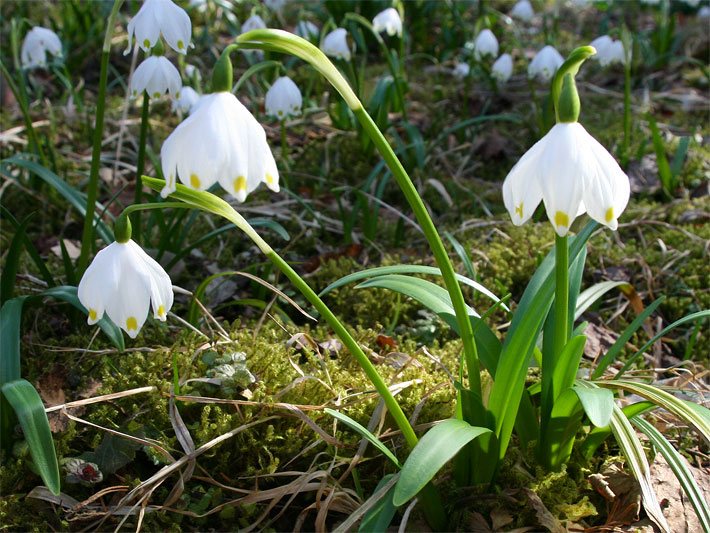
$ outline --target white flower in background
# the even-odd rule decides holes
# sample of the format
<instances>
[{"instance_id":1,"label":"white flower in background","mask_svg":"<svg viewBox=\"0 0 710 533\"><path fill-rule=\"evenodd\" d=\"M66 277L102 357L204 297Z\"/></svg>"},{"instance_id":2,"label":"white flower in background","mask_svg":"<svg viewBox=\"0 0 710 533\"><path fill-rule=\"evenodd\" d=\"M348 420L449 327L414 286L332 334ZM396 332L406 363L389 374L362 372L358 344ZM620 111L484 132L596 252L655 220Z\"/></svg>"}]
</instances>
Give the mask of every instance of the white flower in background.
<instances>
[{"instance_id":1,"label":"white flower in background","mask_svg":"<svg viewBox=\"0 0 710 533\"><path fill-rule=\"evenodd\" d=\"M496 60L492 66L492 76L500 83L506 83L510 78L513 71L513 61L511 55L507 53L503 54Z\"/></svg>"},{"instance_id":2,"label":"white flower in background","mask_svg":"<svg viewBox=\"0 0 710 533\"><path fill-rule=\"evenodd\" d=\"M265 106L266 114L277 118L280 120L300 115L302 106L302 96L300 91L296 84L288 77L283 76L277 79L268 91L265 97Z\"/></svg>"},{"instance_id":3,"label":"white flower in background","mask_svg":"<svg viewBox=\"0 0 710 533\"><path fill-rule=\"evenodd\" d=\"M264 4L272 11L276 12L280 12L285 6L287 2L287 0L264 0Z\"/></svg>"},{"instance_id":4,"label":"white flower in background","mask_svg":"<svg viewBox=\"0 0 710 533\"><path fill-rule=\"evenodd\" d=\"M88 324L93 325L101 319L105 312L111 320L125 331L132 339L137 336L147 317L151 303L155 318L164 321L173 303L172 283L164 269L139 246L130 239L126 242L114 242L99 252L85 272L78 286L78 297L83 306L88 310Z\"/></svg>"},{"instance_id":5,"label":"white flower in background","mask_svg":"<svg viewBox=\"0 0 710 533\"><path fill-rule=\"evenodd\" d=\"M375 32L379 33L386 31L389 36L393 36L395 35L402 36L402 21L398 11L393 8L388 8L374 16L373 21L372 21Z\"/></svg>"},{"instance_id":6,"label":"white flower in background","mask_svg":"<svg viewBox=\"0 0 710 533\"><path fill-rule=\"evenodd\" d=\"M511 17L516 18L525 22L529 22L533 19L534 15L534 11L532 6L529 0L521 0L516 3L512 9L509 14Z\"/></svg>"},{"instance_id":7,"label":"white flower in background","mask_svg":"<svg viewBox=\"0 0 710 533\"><path fill-rule=\"evenodd\" d=\"M342 28L337 28L325 36L321 45L321 49L326 55L340 59L350 61L351 57L351 50L347 41L347 31Z\"/></svg>"},{"instance_id":8,"label":"white flower in background","mask_svg":"<svg viewBox=\"0 0 710 533\"><path fill-rule=\"evenodd\" d=\"M297 24L295 28L295 34L307 40L311 39L316 38L320 35L320 30L317 25L310 21L304 20L300 20Z\"/></svg>"},{"instance_id":9,"label":"white flower in background","mask_svg":"<svg viewBox=\"0 0 710 533\"><path fill-rule=\"evenodd\" d=\"M596 221L616 231L618 225L617 220L628 203L630 191L629 179L608 151L577 122L557 124L540 140L524 154L507 176L503 185L503 196L505 205L515 225L521 225L530 218L542 199L544 203L548 217L559 236L566 235L576 216L586 212Z\"/></svg>"},{"instance_id":10,"label":"white flower in background","mask_svg":"<svg viewBox=\"0 0 710 533\"><path fill-rule=\"evenodd\" d=\"M55 57L62 57L62 45L60 40L56 33L49 29L40 26L36 26L27 33L23 42L21 50L21 60L22 68L27 69L46 66L46 55L48 52Z\"/></svg>"},{"instance_id":11,"label":"white flower in background","mask_svg":"<svg viewBox=\"0 0 710 533\"><path fill-rule=\"evenodd\" d=\"M465 62L459 62L457 61L454 67L453 72L454 76L459 79L462 79L468 76L470 72L470 65Z\"/></svg>"},{"instance_id":12,"label":"white flower in background","mask_svg":"<svg viewBox=\"0 0 710 533\"><path fill-rule=\"evenodd\" d=\"M474 42L474 57L479 60L487 56L495 57L498 55L499 47L498 40L490 29L484 29L479 33Z\"/></svg>"},{"instance_id":13,"label":"white flower in background","mask_svg":"<svg viewBox=\"0 0 710 533\"><path fill-rule=\"evenodd\" d=\"M692 8L697 8L700 3L701 0L680 0L687 5Z\"/></svg>"},{"instance_id":14,"label":"white flower in background","mask_svg":"<svg viewBox=\"0 0 710 533\"><path fill-rule=\"evenodd\" d=\"M185 76L190 79L193 79L199 82L202 78L201 73L197 67L191 64L185 64L184 70L185 72Z\"/></svg>"},{"instance_id":15,"label":"white flower in background","mask_svg":"<svg viewBox=\"0 0 710 533\"><path fill-rule=\"evenodd\" d=\"M533 78L535 77L542 82L548 82L565 60L554 47L547 45L537 53L531 62L528 67L528 77Z\"/></svg>"},{"instance_id":16,"label":"white flower in background","mask_svg":"<svg viewBox=\"0 0 710 533\"><path fill-rule=\"evenodd\" d=\"M660 2L660 0L641 0L641 3L648 5L658 5Z\"/></svg>"},{"instance_id":17,"label":"white flower in background","mask_svg":"<svg viewBox=\"0 0 710 533\"><path fill-rule=\"evenodd\" d=\"M134 36L137 43L146 53L157 43L160 33L171 48L180 53L185 54L191 40L191 20L185 11L170 0L146 0L137 14L132 18L127 27L128 35L128 46L124 54L128 54L132 48L132 40Z\"/></svg>"},{"instance_id":18,"label":"white flower in background","mask_svg":"<svg viewBox=\"0 0 710 533\"><path fill-rule=\"evenodd\" d=\"M263 19L258 15L254 14L245 21L241 28L241 32L242 34L252 30L261 29L266 29L266 25Z\"/></svg>"},{"instance_id":19,"label":"white flower in background","mask_svg":"<svg viewBox=\"0 0 710 533\"><path fill-rule=\"evenodd\" d=\"M172 112L190 113L200 98L200 95L192 87L184 86L179 90L179 96L173 99L171 106Z\"/></svg>"},{"instance_id":20,"label":"white flower in background","mask_svg":"<svg viewBox=\"0 0 710 533\"><path fill-rule=\"evenodd\" d=\"M605 67L614 63L625 64L625 54L623 44L620 40L615 40L606 35L594 39L590 45L596 49L597 53L591 58L597 59L602 67Z\"/></svg>"},{"instance_id":21,"label":"white flower in background","mask_svg":"<svg viewBox=\"0 0 710 533\"><path fill-rule=\"evenodd\" d=\"M192 109L190 116L177 126L164 143L161 150L162 173L166 176L166 185L160 194L165 197L175 190L176 177L187 186L197 190L208 190L216 181L240 202L263 182L273 191L279 192L279 178L278 171L263 128L245 107L230 92L217 92L202 97Z\"/></svg>"},{"instance_id":22,"label":"white flower in background","mask_svg":"<svg viewBox=\"0 0 710 533\"><path fill-rule=\"evenodd\" d=\"M150 98L158 99L168 91L173 98L179 96L182 83L179 72L176 68L168 59L163 56L150 56L143 61L136 69L131 78L130 85L130 95L135 98L146 91Z\"/></svg>"},{"instance_id":23,"label":"white flower in background","mask_svg":"<svg viewBox=\"0 0 710 533\"><path fill-rule=\"evenodd\" d=\"M697 14L697 17L701 19L705 19L710 18L710 6L705 6L701 7Z\"/></svg>"}]
</instances>

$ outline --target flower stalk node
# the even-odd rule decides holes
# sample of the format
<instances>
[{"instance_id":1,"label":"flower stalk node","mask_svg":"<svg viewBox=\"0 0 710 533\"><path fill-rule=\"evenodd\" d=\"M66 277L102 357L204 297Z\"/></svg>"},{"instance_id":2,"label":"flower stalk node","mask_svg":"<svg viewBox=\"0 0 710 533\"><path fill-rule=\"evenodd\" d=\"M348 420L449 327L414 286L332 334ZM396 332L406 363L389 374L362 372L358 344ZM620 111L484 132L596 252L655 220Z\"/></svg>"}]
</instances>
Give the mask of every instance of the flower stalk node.
<instances>
[{"instance_id":1,"label":"flower stalk node","mask_svg":"<svg viewBox=\"0 0 710 533\"><path fill-rule=\"evenodd\" d=\"M131 239L132 235L132 226L129 218L127 214L123 213L116 219L114 226L114 234L115 238L118 243L126 243Z\"/></svg>"},{"instance_id":2,"label":"flower stalk node","mask_svg":"<svg viewBox=\"0 0 710 533\"><path fill-rule=\"evenodd\" d=\"M230 92L232 87L233 79L233 69L230 57L230 49L228 46L223 52L214 67L212 77L212 92Z\"/></svg>"},{"instance_id":3,"label":"flower stalk node","mask_svg":"<svg viewBox=\"0 0 710 533\"><path fill-rule=\"evenodd\" d=\"M571 73L567 73L563 79L561 92L557 104L558 122L570 123L578 121L580 110L580 101L579 96L574 78Z\"/></svg>"},{"instance_id":4,"label":"flower stalk node","mask_svg":"<svg viewBox=\"0 0 710 533\"><path fill-rule=\"evenodd\" d=\"M569 56L559 68L555 74L552 84L552 97L556 115L557 122L576 122L576 119L571 121L567 120L562 120L560 116L560 102L564 81L568 74L570 75L574 84L574 78L579 70L583 62L590 57L596 54L596 50L591 46L583 46L577 48L571 52Z\"/></svg>"},{"instance_id":5,"label":"flower stalk node","mask_svg":"<svg viewBox=\"0 0 710 533\"><path fill-rule=\"evenodd\" d=\"M163 56L165 52L165 48L160 39L158 39L155 44L152 48L151 51L151 55L156 56Z\"/></svg>"}]
</instances>

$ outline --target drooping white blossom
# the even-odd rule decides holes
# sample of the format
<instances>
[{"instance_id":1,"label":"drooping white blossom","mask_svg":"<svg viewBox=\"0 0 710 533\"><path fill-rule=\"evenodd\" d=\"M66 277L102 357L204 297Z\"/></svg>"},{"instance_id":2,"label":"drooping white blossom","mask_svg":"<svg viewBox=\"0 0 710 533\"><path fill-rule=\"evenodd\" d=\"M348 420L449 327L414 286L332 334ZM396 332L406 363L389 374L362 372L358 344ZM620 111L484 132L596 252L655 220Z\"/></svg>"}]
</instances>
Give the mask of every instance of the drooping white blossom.
<instances>
[{"instance_id":1,"label":"drooping white blossom","mask_svg":"<svg viewBox=\"0 0 710 533\"><path fill-rule=\"evenodd\" d=\"M347 31L343 28L337 28L326 35L321 45L322 51L327 55L338 59L342 59L346 61L350 61L352 53L347 41Z\"/></svg>"},{"instance_id":2,"label":"drooping white blossom","mask_svg":"<svg viewBox=\"0 0 710 533\"><path fill-rule=\"evenodd\" d=\"M378 33L385 31L388 35L392 36L397 35L401 37L403 31L401 18L399 12L395 9L390 7L377 14L372 21L374 30Z\"/></svg>"},{"instance_id":3,"label":"drooping white blossom","mask_svg":"<svg viewBox=\"0 0 710 533\"><path fill-rule=\"evenodd\" d=\"M268 91L265 97L265 104L266 114L274 117L280 120L300 115L302 106L302 96L300 91L296 84L288 77L284 76L277 79Z\"/></svg>"},{"instance_id":4,"label":"drooping white blossom","mask_svg":"<svg viewBox=\"0 0 710 533\"><path fill-rule=\"evenodd\" d=\"M46 56L48 51L53 56L57 58L62 57L62 44L57 34L51 30L40 26L36 26L27 33L22 44L20 57L21 59L22 68L29 69L46 66L47 62Z\"/></svg>"},{"instance_id":5,"label":"drooping white blossom","mask_svg":"<svg viewBox=\"0 0 710 533\"><path fill-rule=\"evenodd\" d=\"M306 20L302 20L297 23L295 30L295 34L307 40L310 40L316 38L320 35L320 30L317 25L310 21Z\"/></svg>"},{"instance_id":6,"label":"drooping white blossom","mask_svg":"<svg viewBox=\"0 0 710 533\"><path fill-rule=\"evenodd\" d=\"M504 83L509 80L513 72L513 61L511 55L507 53L500 56L494 63L492 66L491 71L492 76L500 83Z\"/></svg>"},{"instance_id":7,"label":"drooping white blossom","mask_svg":"<svg viewBox=\"0 0 710 533\"><path fill-rule=\"evenodd\" d=\"M499 46L498 40L490 29L484 29L479 33L474 42L474 56L478 61L487 56L494 57L498 56Z\"/></svg>"},{"instance_id":8,"label":"drooping white blossom","mask_svg":"<svg viewBox=\"0 0 710 533\"><path fill-rule=\"evenodd\" d=\"M266 29L266 24L262 18L258 14L254 14L247 19L244 23L241 28L241 32L242 34L252 30L261 29Z\"/></svg>"},{"instance_id":9,"label":"drooping white blossom","mask_svg":"<svg viewBox=\"0 0 710 533\"><path fill-rule=\"evenodd\" d=\"M241 202L262 182L275 192L279 192L279 174L263 128L246 108L230 92L217 92L201 97L192 110L190 116L177 126L163 144L161 151L161 162L166 185L161 194L164 198L175 190L176 178L185 185L196 190L207 190L218 181L222 188Z\"/></svg>"},{"instance_id":10,"label":"drooping white blossom","mask_svg":"<svg viewBox=\"0 0 710 533\"><path fill-rule=\"evenodd\" d=\"M560 53L551 45L547 45L538 52L528 66L528 78L538 78L542 82L549 82L552 77L564 61Z\"/></svg>"},{"instance_id":11,"label":"drooping white blossom","mask_svg":"<svg viewBox=\"0 0 710 533\"><path fill-rule=\"evenodd\" d=\"M164 322L173 303L172 283L164 269L139 246L130 239L126 242L114 242L99 252L85 272L78 286L78 298L88 312L88 323L92 325L99 321L105 314L132 338L136 337L145 322L152 304L154 317Z\"/></svg>"},{"instance_id":12,"label":"drooping white blossom","mask_svg":"<svg viewBox=\"0 0 710 533\"><path fill-rule=\"evenodd\" d=\"M512 17L525 22L530 22L534 17L534 11L532 6L529 0L521 0L516 3L512 9L509 14Z\"/></svg>"},{"instance_id":13,"label":"drooping white blossom","mask_svg":"<svg viewBox=\"0 0 710 533\"><path fill-rule=\"evenodd\" d=\"M146 91L150 98L157 99L168 93L175 98L179 96L182 83L178 70L168 59L163 56L150 56L143 61L136 69L131 78L130 85L130 95L135 98Z\"/></svg>"},{"instance_id":14,"label":"drooping white blossom","mask_svg":"<svg viewBox=\"0 0 710 533\"><path fill-rule=\"evenodd\" d=\"M622 41L612 39L608 34L594 39L590 45L596 49L597 53L591 58L598 60L601 66L605 67L614 63L625 64L625 53Z\"/></svg>"},{"instance_id":15,"label":"drooping white blossom","mask_svg":"<svg viewBox=\"0 0 710 533\"><path fill-rule=\"evenodd\" d=\"M566 235L576 216L586 212L596 221L614 230L618 227L618 219L628 203L630 191L629 179L609 152L577 122L557 123L549 132L524 154L506 177L503 186L504 203L515 225L521 225L531 217L541 200L544 202L547 215L555 230L561 236Z\"/></svg>"},{"instance_id":16,"label":"drooping white blossom","mask_svg":"<svg viewBox=\"0 0 710 533\"><path fill-rule=\"evenodd\" d=\"M173 99L171 106L172 112L190 113L200 98L200 96L191 86L185 86L181 88L177 97Z\"/></svg>"},{"instance_id":17,"label":"drooping white blossom","mask_svg":"<svg viewBox=\"0 0 710 533\"><path fill-rule=\"evenodd\" d=\"M470 71L470 66L467 62L463 62L457 61L454 67L453 72L454 76L459 79L465 78L469 75Z\"/></svg>"},{"instance_id":18,"label":"drooping white blossom","mask_svg":"<svg viewBox=\"0 0 710 533\"><path fill-rule=\"evenodd\" d=\"M179 53L186 54L191 40L191 22L188 13L170 0L145 0L137 14L132 18L127 27L128 35L128 46L124 54L131 52L133 39L135 37L136 42L146 53L155 46L161 34L169 46Z\"/></svg>"}]
</instances>

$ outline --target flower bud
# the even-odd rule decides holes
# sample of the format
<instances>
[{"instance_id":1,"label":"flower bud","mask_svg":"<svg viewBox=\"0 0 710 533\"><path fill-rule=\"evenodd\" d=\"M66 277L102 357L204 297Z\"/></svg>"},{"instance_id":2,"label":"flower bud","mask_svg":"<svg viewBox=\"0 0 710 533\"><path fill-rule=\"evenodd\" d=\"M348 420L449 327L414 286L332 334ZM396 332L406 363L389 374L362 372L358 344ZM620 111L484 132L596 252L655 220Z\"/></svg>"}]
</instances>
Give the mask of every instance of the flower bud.
<instances>
[{"instance_id":1,"label":"flower bud","mask_svg":"<svg viewBox=\"0 0 710 533\"><path fill-rule=\"evenodd\" d=\"M212 79L212 92L230 92L232 87L233 79L233 69L229 55L229 51L225 50L216 63L213 70Z\"/></svg>"}]
</instances>

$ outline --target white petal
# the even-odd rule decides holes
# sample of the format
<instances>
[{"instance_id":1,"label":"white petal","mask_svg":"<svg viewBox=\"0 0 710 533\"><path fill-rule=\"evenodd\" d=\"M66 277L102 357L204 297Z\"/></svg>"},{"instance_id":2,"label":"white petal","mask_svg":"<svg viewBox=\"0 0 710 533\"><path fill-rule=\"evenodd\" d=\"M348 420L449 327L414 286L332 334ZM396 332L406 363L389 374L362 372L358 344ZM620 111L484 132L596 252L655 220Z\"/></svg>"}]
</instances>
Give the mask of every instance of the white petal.
<instances>
[{"instance_id":1,"label":"white petal","mask_svg":"<svg viewBox=\"0 0 710 533\"><path fill-rule=\"evenodd\" d=\"M132 339L137 336L147 317L150 300L150 285L143 266L137 262L138 259L128 243L114 243L120 247L119 262L116 268L118 279L118 289L106 303L106 312L110 319L125 331Z\"/></svg>"},{"instance_id":2,"label":"white petal","mask_svg":"<svg viewBox=\"0 0 710 533\"><path fill-rule=\"evenodd\" d=\"M503 191L504 203L515 225L520 225L526 222L532 215L542 199L542 191L540 169L540 161L545 148L546 142L544 137L527 151L510 171L503 184Z\"/></svg>"},{"instance_id":3,"label":"white petal","mask_svg":"<svg viewBox=\"0 0 710 533\"><path fill-rule=\"evenodd\" d=\"M99 251L85 272L79 284L77 294L80 302L87 309L89 325L93 325L102 318L106 307L106 302L118 292L118 270L117 266L120 262L120 248L117 242L112 244Z\"/></svg>"},{"instance_id":4,"label":"white petal","mask_svg":"<svg viewBox=\"0 0 710 533\"><path fill-rule=\"evenodd\" d=\"M161 22L160 26L161 32L169 46L174 50L185 55L191 40L191 19L185 11L170 0L159 0L161 11Z\"/></svg>"},{"instance_id":5,"label":"white petal","mask_svg":"<svg viewBox=\"0 0 710 533\"><path fill-rule=\"evenodd\" d=\"M173 304L174 297L172 287L172 283L169 276L162 267L139 246L131 240L127 243L144 269L144 273L149 279L150 285L150 289L149 293L154 314L154 318L165 321L170 310Z\"/></svg>"}]
</instances>

